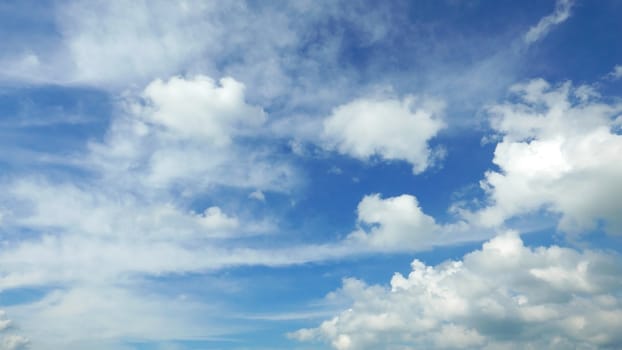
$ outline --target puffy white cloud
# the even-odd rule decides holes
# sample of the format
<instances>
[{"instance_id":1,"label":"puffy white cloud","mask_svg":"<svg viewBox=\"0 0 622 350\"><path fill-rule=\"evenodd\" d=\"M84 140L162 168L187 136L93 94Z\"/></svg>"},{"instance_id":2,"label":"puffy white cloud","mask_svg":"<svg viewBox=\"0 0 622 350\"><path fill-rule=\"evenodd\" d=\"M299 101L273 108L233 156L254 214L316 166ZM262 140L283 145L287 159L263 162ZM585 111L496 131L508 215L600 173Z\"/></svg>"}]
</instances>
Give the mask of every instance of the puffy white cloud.
<instances>
[{"instance_id":1,"label":"puffy white cloud","mask_svg":"<svg viewBox=\"0 0 622 350\"><path fill-rule=\"evenodd\" d=\"M335 244L334 250L347 249L342 254L348 255L373 252L404 252L423 251L438 246L442 246L464 242L480 241L489 237L493 234L489 228L478 227L460 219L451 223L437 223L435 219L424 212L415 196L407 194L384 198L379 194L372 194L364 197L357 206L357 228L340 241Z\"/></svg>"},{"instance_id":2,"label":"puffy white cloud","mask_svg":"<svg viewBox=\"0 0 622 350\"><path fill-rule=\"evenodd\" d=\"M592 93L586 95L581 87L575 88L568 82L555 87L542 80L535 80L524 84L515 85L512 90L518 100L489 107L491 125L501 138L495 149L493 163L499 167L499 171L488 171L481 184L488 196L490 204L481 210L466 215L479 224L488 225L498 225L511 217L543 209L560 215L559 228L567 232L581 232L596 228L602 222L606 231L612 234L622 234L622 206L619 199L622 194L622 137L619 133L622 109L621 103L602 101Z\"/></svg>"},{"instance_id":3,"label":"puffy white cloud","mask_svg":"<svg viewBox=\"0 0 622 350\"><path fill-rule=\"evenodd\" d=\"M390 287L370 285L355 279L344 279L343 287L329 296L345 298L351 301L351 307L316 328L300 330L289 335L302 341L319 340L330 343L335 349L344 350L350 349L475 348L490 349L565 348L615 348L622 345L622 338L617 330L622 326L622 297L619 292L622 283L618 277L622 270L621 257L617 254L586 250L582 252L557 246L532 248L526 247L516 233L510 232L498 236L484 244L482 249L469 253L460 261L448 261L435 266L427 266L416 259L412 264L412 272L407 276L396 273L391 280Z\"/></svg>"},{"instance_id":4,"label":"puffy white cloud","mask_svg":"<svg viewBox=\"0 0 622 350\"><path fill-rule=\"evenodd\" d=\"M570 17L572 7L574 4L574 0L557 0L555 6L554 12L550 15L543 17L536 26L531 27L524 37L524 41L528 44L533 43L541 39L548 34L548 33L553 27L562 23Z\"/></svg>"},{"instance_id":5,"label":"puffy white cloud","mask_svg":"<svg viewBox=\"0 0 622 350\"><path fill-rule=\"evenodd\" d=\"M208 77L199 75L188 79L174 77L167 81L155 80L146 87L143 93L143 97L147 102L147 106L141 109L139 105L132 105L138 114L145 122L163 126L177 137L186 137L193 138L219 146L229 145L231 141L232 134L243 133L244 129L260 126L266 119L261 108L248 105L245 101L243 84L230 77L222 78L217 86L215 81Z\"/></svg>"},{"instance_id":6,"label":"puffy white cloud","mask_svg":"<svg viewBox=\"0 0 622 350\"><path fill-rule=\"evenodd\" d=\"M238 139L258 137L266 117L262 109L246 103L244 93L244 85L231 78L222 78L218 84L209 77L199 75L191 78L174 77L167 81L157 80L148 85L140 95L127 97L124 106L124 113L115 117L104 141L90 143L86 163L106 177L118 183L123 180L136 186L166 188L173 185L185 187L193 186L193 191L197 192L210 185L223 185L278 190L282 190L295 183L294 171L285 161L278 159L260 147L246 145Z\"/></svg>"},{"instance_id":7,"label":"puffy white cloud","mask_svg":"<svg viewBox=\"0 0 622 350\"><path fill-rule=\"evenodd\" d=\"M404 195L383 199L377 194L365 196L360 202L357 209L359 224L363 226L349 235L346 239L351 242L365 245L379 249L407 249L419 246L428 246L434 238L433 234L439 230L433 218L423 213L416 198L410 195Z\"/></svg>"},{"instance_id":8,"label":"puffy white cloud","mask_svg":"<svg viewBox=\"0 0 622 350\"><path fill-rule=\"evenodd\" d=\"M432 156L428 143L444 126L440 118L442 104L436 101L417 100L412 95L400 100L393 98L364 98L355 100L335 108L330 116L324 121L322 136L324 146L330 149L334 149L340 153L364 160L377 156L385 160L399 160L406 161L412 164L414 173L421 173L430 165Z\"/></svg>"}]
</instances>

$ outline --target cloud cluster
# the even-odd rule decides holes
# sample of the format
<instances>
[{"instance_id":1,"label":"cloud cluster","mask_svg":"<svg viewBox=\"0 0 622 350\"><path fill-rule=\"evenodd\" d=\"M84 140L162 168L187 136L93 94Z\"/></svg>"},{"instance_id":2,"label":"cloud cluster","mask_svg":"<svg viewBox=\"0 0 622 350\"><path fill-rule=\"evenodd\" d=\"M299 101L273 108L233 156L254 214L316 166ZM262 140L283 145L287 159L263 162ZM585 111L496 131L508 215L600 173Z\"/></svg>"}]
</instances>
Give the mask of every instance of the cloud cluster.
<instances>
[{"instance_id":1,"label":"cloud cluster","mask_svg":"<svg viewBox=\"0 0 622 350\"><path fill-rule=\"evenodd\" d=\"M12 312L40 347L63 348L76 341L75 348L93 347L82 344L88 334L98 333L115 348L123 337L159 338L162 328L172 327L167 339L200 337L201 331L187 325L201 324L190 310L201 310L204 303L179 301L171 311L159 311L169 298L154 293L152 302L140 302L141 277L175 273L200 272L232 265L274 263L269 253L246 250L228 242L271 232L274 228L270 220L249 214L238 215L215 204L193 205L192 200L209 198L209 191L217 185L231 188L284 191L292 187L293 172L287 163L254 144L266 119L263 110L246 102L243 84L226 77L217 82L203 75L190 78L175 77L165 81L156 79L137 95L130 94L124 98L103 141L91 141L83 153L75 153L70 162L82 172L76 174L68 169L62 181L50 176L8 176L2 179L0 210L2 214L3 248L0 252L0 289L41 288L60 288L35 303L17 307ZM154 321L138 328L118 327L118 321L133 314L150 317ZM76 339L67 339L48 346L50 340L74 333ZM21 339L6 337L10 349L18 347ZM284 264L290 261L286 255L275 263ZM184 315L169 321L171 314ZM91 304L85 305L82 300L91 300Z\"/></svg>"},{"instance_id":2,"label":"cloud cluster","mask_svg":"<svg viewBox=\"0 0 622 350\"><path fill-rule=\"evenodd\" d=\"M355 279L345 279L341 289L328 295L329 298L345 298L351 302L351 308L326 321L316 328L300 330L289 335L301 341L317 340L330 343L337 350L360 349L406 349L425 348L454 349L519 349L616 348L622 346L622 338L618 330L622 325L622 296L619 291L622 285L618 277L622 272L621 257L616 254L597 251L579 251L555 246L533 249L524 246L518 234L509 231L485 243L482 249L469 253L460 261L448 261L436 266L427 266L416 259L412 264L412 272L407 276L396 273L391 280L390 287L371 285Z\"/></svg>"},{"instance_id":3,"label":"cloud cluster","mask_svg":"<svg viewBox=\"0 0 622 350\"><path fill-rule=\"evenodd\" d=\"M589 231L603 224L605 230L611 234L622 234L622 205L619 199L622 194L622 164L619 160L622 153L622 137L619 133L621 122L622 104L600 100L596 92L586 86L574 87L568 82L554 87L542 80L534 80L527 83L515 85L512 90L516 97L513 101L491 106L489 110L492 128L501 138L495 149L493 163L499 167L499 171L488 171L481 183L489 198L490 205L475 213L474 221L484 225L499 225L511 217L543 209L560 215L559 229L572 233Z\"/></svg>"},{"instance_id":4,"label":"cloud cluster","mask_svg":"<svg viewBox=\"0 0 622 350\"><path fill-rule=\"evenodd\" d=\"M330 149L334 149L340 153L360 159L367 160L375 156L379 157L384 160L401 160L410 163L415 174L423 172L431 163L432 154L428 142L445 126L440 117L442 110L442 104L434 101L418 101L411 95L401 100L390 98L357 99L334 109L331 115L324 121L322 137L324 145Z\"/></svg>"}]
</instances>

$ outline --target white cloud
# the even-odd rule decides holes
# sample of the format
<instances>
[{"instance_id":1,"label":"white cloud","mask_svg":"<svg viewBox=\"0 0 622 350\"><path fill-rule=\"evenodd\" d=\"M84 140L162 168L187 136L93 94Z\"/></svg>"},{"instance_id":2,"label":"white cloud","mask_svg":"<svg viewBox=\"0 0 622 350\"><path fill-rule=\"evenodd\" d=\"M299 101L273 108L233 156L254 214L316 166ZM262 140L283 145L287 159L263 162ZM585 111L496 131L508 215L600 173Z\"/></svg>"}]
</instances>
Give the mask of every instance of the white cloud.
<instances>
[{"instance_id":1,"label":"white cloud","mask_svg":"<svg viewBox=\"0 0 622 350\"><path fill-rule=\"evenodd\" d=\"M401 100L392 98L377 98L357 99L334 109L332 113L324 122L323 126L322 139L324 147L334 149L340 153L364 160L377 156L385 160L400 160L408 162L412 165L414 174L423 172L431 163L433 156L428 143L444 126L440 118L442 104L436 101L417 100L411 95Z\"/></svg>"},{"instance_id":2,"label":"white cloud","mask_svg":"<svg viewBox=\"0 0 622 350\"><path fill-rule=\"evenodd\" d=\"M263 202L265 201L265 195L262 191L258 190L251 192L248 197L249 198L257 200Z\"/></svg>"},{"instance_id":3,"label":"white cloud","mask_svg":"<svg viewBox=\"0 0 622 350\"><path fill-rule=\"evenodd\" d=\"M205 36L200 40L191 40L197 31L214 32L217 28L204 21L197 21L195 16L200 13L209 13L209 5L198 6L192 10L184 6L183 2L155 2L150 4L140 1L125 4L119 3L100 2L88 4L84 2L75 1L60 8L61 29L75 67L77 80L98 82L102 79L116 81L134 77L150 78L161 74L168 75L173 71L179 69L188 59L201 53L210 42L210 36Z\"/></svg>"},{"instance_id":4,"label":"white cloud","mask_svg":"<svg viewBox=\"0 0 622 350\"><path fill-rule=\"evenodd\" d=\"M0 350L14 350L25 349L30 342L30 340L24 336L12 333L13 329L13 321L7 318L5 310L0 310Z\"/></svg>"},{"instance_id":5,"label":"white cloud","mask_svg":"<svg viewBox=\"0 0 622 350\"><path fill-rule=\"evenodd\" d=\"M146 87L142 96L147 101L147 105L143 108L136 104L132 106L140 117L146 122L161 125L177 137L184 137L193 138L219 146L227 145L231 143L232 134L243 132L245 128L252 128L262 125L266 118L261 108L247 105L245 100L243 84L229 77L221 79L218 85L211 78L199 75L188 79L174 77L167 81L155 80Z\"/></svg>"},{"instance_id":6,"label":"white cloud","mask_svg":"<svg viewBox=\"0 0 622 350\"><path fill-rule=\"evenodd\" d=\"M229 327L221 326L206 320L205 314L222 314L217 303L187 299L178 295L168 296L133 285L122 285L119 278L116 283L94 284L96 285L82 284L69 289L54 290L38 301L12 309L16 319L20 319L23 331L31 336L31 345L37 349L83 349L88 348L107 349L123 349L122 343L127 340L142 341L156 341L178 339L186 339L203 340L222 335L233 330Z\"/></svg>"},{"instance_id":7,"label":"white cloud","mask_svg":"<svg viewBox=\"0 0 622 350\"><path fill-rule=\"evenodd\" d=\"M357 228L340 241L336 242L333 247L336 252L345 249L341 254L348 255L375 252L409 252L424 251L439 246L445 246L462 242L480 241L493 235L490 229L465 222L460 219L450 223L437 223L435 219L424 212L415 196L407 194L384 198L379 194L372 194L364 197L357 206Z\"/></svg>"},{"instance_id":8,"label":"white cloud","mask_svg":"<svg viewBox=\"0 0 622 350\"><path fill-rule=\"evenodd\" d=\"M465 214L471 221L485 226L499 225L509 218L543 209L561 215L558 228L567 232L583 232L597 227L601 221L606 231L612 234L622 234L622 206L619 199L622 195L622 184L618 179L622 178L622 136L616 131L620 125L622 104L602 101L592 95L587 97L569 83L553 86L542 80L535 80L528 83L516 85L511 89L519 100L489 107L492 127L502 138L496 147L493 161L501 170L487 172L481 186L487 193L490 204L477 212Z\"/></svg>"},{"instance_id":9,"label":"white cloud","mask_svg":"<svg viewBox=\"0 0 622 350\"><path fill-rule=\"evenodd\" d=\"M26 179L10 183L10 188L3 196L3 202L12 204L12 211L7 217L7 226L22 227L44 232L69 231L79 232L82 236L109 237L121 237L131 235L136 238L154 241L159 240L201 238L205 239L239 235L246 229L240 225L238 219L225 214L218 206L207 207L203 213L196 213L188 209L184 209L172 203L152 203L141 197L123 194L111 189L107 191L97 190L95 186L80 187L67 184L62 185Z\"/></svg>"},{"instance_id":10,"label":"white cloud","mask_svg":"<svg viewBox=\"0 0 622 350\"><path fill-rule=\"evenodd\" d=\"M173 185L185 187L192 186L195 193L210 185L224 185L275 190L282 190L295 183L294 170L284 161L278 159L261 147L246 145L238 139L258 137L266 117L261 108L245 103L244 85L231 78L222 78L218 86L211 78L199 75L191 78L174 77L167 81L157 80L148 85L140 96L130 96L125 100L124 113L115 117L104 141L89 143L90 153L85 162L112 181L132 183L136 186L166 188Z\"/></svg>"},{"instance_id":11,"label":"white cloud","mask_svg":"<svg viewBox=\"0 0 622 350\"><path fill-rule=\"evenodd\" d=\"M433 218L423 213L416 198L410 195L403 195L384 199L376 194L366 196L359 202L357 210L359 224L369 227L360 228L349 235L346 240L356 244L361 244L379 249L407 249L419 246L428 246L434 238L434 234L440 229Z\"/></svg>"},{"instance_id":12,"label":"white cloud","mask_svg":"<svg viewBox=\"0 0 622 350\"><path fill-rule=\"evenodd\" d=\"M530 28L528 32L525 34L524 39L527 44L531 44L541 39L548 34L553 27L562 23L570 17L572 7L574 4L574 0L557 0L554 11L552 14L542 18L538 23L538 24Z\"/></svg>"},{"instance_id":13,"label":"white cloud","mask_svg":"<svg viewBox=\"0 0 622 350\"><path fill-rule=\"evenodd\" d=\"M1 339L0 345L2 350L13 350L26 349L30 342L26 337L19 335L6 335Z\"/></svg>"},{"instance_id":14,"label":"white cloud","mask_svg":"<svg viewBox=\"0 0 622 350\"><path fill-rule=\"evenodd\" d=\"M614 80L621 79L622 77L622 65L616 65L612 71L607 76Z\"/></svg>"},{"instance_id":15,"label":"white cloud","mask_svg":"<svg viewBox=\"0 0 622 350\"><path fill-rule=\"evenodd\" d=\"M11 323L12 323L11 320L6 317L6 313L4 310L0 310L0 332L5 330L10 327Z\"/></svg>"},{"instance_id":16,"label":"white cloud","mask_svg":"<svg viewBox=\"0 0 622 350\"><path fill-rule=\"evenodd\" d=\"M525 247L517 234L510 232L496 237L485 243L482 249L468 254L460 261L448 261L436 266L427 266L416 259L412 264L412 272L407 276L396 273L391 280L390 287L366 284L356 279L345 279L342 288L329 296L351 299L351 307L316 328L300 330L289 335L302 341L321 340L340 350L360 349L462 348L501 349L551 348L553 349L615 347L622 345L622 338L618 330L622 325L622 301L619 291L622 284L618 277L621 272L619 255L593 251L580 252L572 249L553 246L548 248L541 247L534 249Z\"/></svg>"}]
</instances>

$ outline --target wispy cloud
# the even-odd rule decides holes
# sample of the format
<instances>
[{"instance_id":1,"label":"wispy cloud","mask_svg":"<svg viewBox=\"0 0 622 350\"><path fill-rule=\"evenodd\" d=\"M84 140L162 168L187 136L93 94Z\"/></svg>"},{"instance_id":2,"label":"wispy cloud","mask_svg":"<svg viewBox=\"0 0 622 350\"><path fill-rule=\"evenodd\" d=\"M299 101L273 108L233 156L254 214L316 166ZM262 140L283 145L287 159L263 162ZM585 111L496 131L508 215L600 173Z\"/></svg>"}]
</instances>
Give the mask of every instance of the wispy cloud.
<instances>
[{"instance_id":1,"label":"wispy cloud","mask_svg":"<svg viewBox=\"0 0 622 350\"><path fill-rule=\"evenodd\" d=\"M531 44L545 37L555 26L560 24L567 20L570 17L572 8L574 4L574 0L557 0L554 12L547 16L542 18L535 26L531 27L525 35L524 40L527 44Z\"/></svg>"}]
</instances>

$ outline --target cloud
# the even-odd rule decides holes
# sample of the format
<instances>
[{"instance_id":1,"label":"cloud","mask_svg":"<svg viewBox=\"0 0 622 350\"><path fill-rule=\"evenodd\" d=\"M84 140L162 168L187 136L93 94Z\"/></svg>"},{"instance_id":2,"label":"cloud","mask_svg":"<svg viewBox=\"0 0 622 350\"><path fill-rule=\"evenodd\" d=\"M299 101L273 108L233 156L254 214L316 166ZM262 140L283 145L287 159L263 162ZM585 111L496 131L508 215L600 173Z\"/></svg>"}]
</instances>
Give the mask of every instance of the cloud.
<instances>
[{"instance_id":1,"label":"cloud","mask_svg":"<svg viewBox=\"0 0 622 350\"><path fill-rule=\"evenodd\" d=\"M622 178L622 164L619 159L622 152L622 137L619 132L622 103L600 100L596 94L585 94L583 87L574 87L568 82L554 87L543 80L534 80L527 83L515 85L511 90L516 98L509 102L489 107L491 126L501 139L495 149L493 163L499 167L499 171L488 171L480 184L488 196L489 205L482 209L465 215L472 221L485 226L499 225L509 218L541 210L561 215L558 229L571 233L585 232L597 228L601 222L608 233L617 235L622 234L621 204L618 199L622 194L622 183L616 179Z\"/></svg>"},{"instance_id":2,"label":"cloud","mask_svg":"<svg viewBox=\"0 0 622 350\"><path fill-rule=\"evenodd\" d=\"M622 65L616 65L612 71L607 75L608 77L614 80L617 80L622 78Z\"/></svg>"},{"instance_id":3,"label":"cloud","mask_svg":"<svg viewBox=\"0 0 622 350\"><path fill-rule=\"evenodd\" d=\"M230 77L221 78L218 85L214 80L205 76L200 75L188 78L173 77L167 81L155 80L148 85L141 96L148 104L142 108L137 103L131 106L135 113L147 123L158 125L163 127L175 137L192 138L222 146L230 144L233 133L242 133L245 128L252 128L262 125L266 118L261 108L246 104L243 84Z\"/></svg>"},{"instance_id":4,"label":"cloud","mask_svg":"<svg viewBox=\"0 0 622 350\"><path fill-rule=\"evenodd\" d=\"M257 190L255 191L254 191L249 194L248 198L257 200L261 202L265 202L265 194L261 191Z\"/></svg>"},{"instance_id":5,"label":"cloud","mask_svg":"<svg viewBox=\"0 0 622 350\"><path fill-rule=\"evenodd\" d=\"M481 249L467 254L461 261L447 261L436 266L427 266L419 260L413 260L412 271L407 277L397 272L391 280L390 287L368 285L357 279L345 279L340 290L330 294L328 298L345 298L350 301L350 308L325 321L318 328L304 329L291 333L290 337L303 341L317 340L331 344L334 349L409 349L413 348L508 349L543 348L560 349L573 348L620 347L622 338L617 330L622 326L622 301L619 291L622 285L617 277L621 272L619 255L597 251L579 251L555 246L532 248L525 247L517 233L509 232L498 236L485 243Z\"/></svg>"},{"instance_id":6,"label":"cloud","mask_svg":"<svg viewBox=\"0 0 622 350\"><path fill-rule=\"evenodd\" d=\"M426 246L434 239L433 235L441 229L433 218L423 213L416 198L410 195L404 195L383 199L377 194L365 196L359 203L357 209L359 224L369 229L360 228L349 235L346 239L351 242L381 249L406 249L418 246Z\"/></svg>"},{"instance_id":7,"label":"cloud","mask_svg":"<svg viewBox=\"0 0 622 350\"><path fill-rule=\"evenodd\" d=\"M11 333L13 330L13 321L7 318L5 310L0 310L0 350L14 350L25 349L30 342L29 339L21 335Z\"/></svg>"},{"instance_id":8,"label":"cloud","mask_svg":"<svg viewBox=\"0 0 622 350\"><path fill-rule=\"evenodd\" d=\"M19 335L5 335L0 342L1 350L13 350L26 349L31 342L26 337Z\"/></svg>"},{"instance_id":9,"label":"cloud","mask_svg":"<svg viewBox=\"0 0 622 350\"><path fill-rule=\"evenodd\" d=\"M379 194L370 194L362 198L357 207L357 228L341 240L334 243L335 252L346 248L341 254L348 255L367 254L377 252L413 252L429 250L436 247L483 240L491 237L493 233L490 228L479 226L473 222L467 222L458 217L455 221L444 223L439 223L431 216L424 212L415 196L408 194L384 198Z\"/></svg>"},{"instance_id":10,"label":"cloud","mask_svg":"<svg viewBox=\"0 0 622 350\"><path fill-rule=\"evenodd\" d=\"M223 185L274 190L284 190L295 183L294 170L283 160L277 158L263 146L251 145L260 135L266 116L262 109L245 102L244 85L229 77L221 79L218 84L209 77L200 75L186 78L174 77L167 81L157 80L150 83L138 97L130 95L125 99L122 112L115 117L103 142L92 142L88 145L90 152L84 161L85 165L116 182L122 179L139 187L166 188L172 186L193 187L193 193L212 185Z\"/></svg>"},{"instance_id":11,"label":"cloud","mask_svg":"<svg viewBox=\"0 0 622 350\"><path fill-rule=\"evenodd\" d=\"M366 160L376 156L384 160L399 160L409 162L413 167L413 173L417 174L422 172L429 166L433 159L433 155L428 143L445 125L440 118L442 110L442 104L435 101L418 100L411 95L400 100L393 98L364 98L355 100L335 108L330 116L323 123L322 141L325 147L355 158Z\"/></svg>"},{"instance_id":12,"label":"cloud","mask_svg":"<svg viewBox=\"0 0 622 350\"><path fill-rule=\"evenodd\" d=\"M541 39L547 35L553 27L562 23L570 17L572 7L574 4L574 0L557 0L554 12L550 15L543 17L536 26L531 27L524 37L524 41L528 44L531 44Z\"/></svg>"},{"instance_id":13,"label":"cloud","mask_svg":"<svg viewBox=\"0 0 622 350\"><path fill-rule=\"evenodd\" d=\"M356 36L362 45L370 45L384 38L391 32L390 7L381 6L370 12L364 2L304 2L283 4L259 3L238 0L221 3L195 3L184 1L137 1L127 4L93 1L70 0L55 4L37 14L46 27L39 32L36 26L0 55L0 77L4 80L41 84L88 85L115 91L143 85L155 79L181 74L207 73L216 76L232 75L252 88L253 98L268 100L289 96L293 104L317 105L317 100L334 100L338 96L326 90L326 79L330 79L337 90L348 84L344 73L335 75L323 69L329 65L333 65L340 52L343 34L333 31L329 33L319 29L331 20L347 26L349 33ZM14 6L25 13L20 15L27 18L34 16L32 9ZM320 83L325 89L318 89Z\"/></svg>"}]
</instances>

